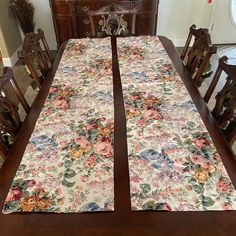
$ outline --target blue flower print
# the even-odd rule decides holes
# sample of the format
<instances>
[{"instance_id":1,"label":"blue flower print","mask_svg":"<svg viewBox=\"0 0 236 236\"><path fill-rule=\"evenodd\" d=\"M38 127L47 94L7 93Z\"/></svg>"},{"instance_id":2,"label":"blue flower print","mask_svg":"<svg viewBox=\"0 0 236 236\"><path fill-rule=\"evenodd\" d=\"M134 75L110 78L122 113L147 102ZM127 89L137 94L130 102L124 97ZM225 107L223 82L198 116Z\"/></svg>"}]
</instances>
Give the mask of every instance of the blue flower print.
<instances>
[{"instance_id":1,"label":"blue flower print","mask_svg":"<svg viewBox=\"0 0 236 236\"><path fill-rule=\"evenodd\" d=\"M55 149L57 145L56 141L52 138L51 138L46 135L39 135L41 136L37 136L30 139L29 143L31 143L35 145L39 151L50 150L51 150Z\"/></svg>"},{"instance_id":2,"label":"blue flower print","mask_svg":"<svg viewBox=\"0 0 236 236\"><path fill-rule=\"evenodd\" d=\"M129 73L129 75L130 76L134 77L134 79L145 81L146 81L150 78L143 72L133 72Z\"/></svg>"},{"instance_id":3,"label":"blue flower print","mask_svg":"<svg viewBox=\"0 0 236 236\"><path fill-rule=\"evenodd\" d=\"M96 202L91 202L86 204L80 208L80 211L84 212L91 211L101 211L102 210Z\"/></svg>"},{"instance_id":4,"label":"blue flower print","mask_svg":"<svg viewBox=\"0 0 236 236\"><path fill-rule=\"evenodd\" d=\"M182 103L182 106L184 106L190 109L195 112L197 112L197 110L195 104L194 105L193 101L189 100L191 101L189 101Z\"/></svg>"},{"instance_id":5,"label":"blue flower print","mask_svg":"<svg viewBox=\"0 0 236 236\"><path fill-rule=\"evenodd\" d=\"M158 169L164 170L168 169L172 169L174 164L174 161L170 159L166 153L162 150L162 151L163 152L159 153L153 149L149 149L144 151L140 154L140 158L144 160L146 160L152 163L153 164L151 164L153 168Z\"/></svg>"},{"instance_id":6,"label":"blue flower print","mask_svg":"<svg viewBox=\"0 0 236 236\"><path fill-rule=\"evenodd\" d=\"M77 70L73 67L66 66L62 68L63 74L66 75L74 75L74 74L76 71Z\"/></svg>"}]
</instances>

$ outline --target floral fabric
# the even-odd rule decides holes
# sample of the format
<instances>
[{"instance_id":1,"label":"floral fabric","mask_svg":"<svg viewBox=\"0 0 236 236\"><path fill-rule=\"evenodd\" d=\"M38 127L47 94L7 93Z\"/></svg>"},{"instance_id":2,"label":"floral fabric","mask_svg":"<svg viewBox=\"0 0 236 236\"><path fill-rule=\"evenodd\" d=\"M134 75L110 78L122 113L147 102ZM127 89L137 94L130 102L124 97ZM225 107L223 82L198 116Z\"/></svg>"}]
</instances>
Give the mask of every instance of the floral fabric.
<instances>
[{"instance_id":1,"label":"floral fabric","mask_svg":"<svg viewBox=\"0 0 236 236\"><path fill-rule=\"evenodd\" d=\"M92 39L70 40L64 52L48 96L27 147L5 202L3 213L20 212L66 212L103 211L114 211L113 153L113 132L114 120L112 72L112 57L110 39L105 39Z\"/></svg>"},{"instance_id":2,"label":"floral fabric","mask_svg":"<svg viewBox=\"0 0 236 236\"><path fill-rule=\"evenodd\" d=\"M185 87L163 47L158 37L142 36L143 37L123 38L118 38L118 53L127 123L127 134L131 196L132 210L152 210L185 211L224 210L236 210L236 192L202 120Z\"/></svg>"}]
</instances>

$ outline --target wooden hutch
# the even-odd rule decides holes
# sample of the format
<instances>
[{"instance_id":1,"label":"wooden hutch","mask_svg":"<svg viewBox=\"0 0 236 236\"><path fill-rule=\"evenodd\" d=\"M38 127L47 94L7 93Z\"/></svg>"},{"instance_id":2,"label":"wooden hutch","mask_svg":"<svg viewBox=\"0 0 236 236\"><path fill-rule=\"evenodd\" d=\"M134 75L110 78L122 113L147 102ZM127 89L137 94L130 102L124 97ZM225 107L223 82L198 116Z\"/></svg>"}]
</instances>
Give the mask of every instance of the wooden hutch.
<instances>
[{"instance_id":1,"label":"wooden hutch","mask_svg":"<svg viewBox=\"0 0 236 236\"><path fill-rule=\"evenodd\" d=\"M51 8L53 19L56 35L58 46L63 42L71 38L80 38L87 37L91 36L91 31L89 19L87 14L88 10L96 10L108 4L115 3L120 4L127 9L131 9L138 6L138 13L136 21L136 35L156 35L157 16L158 10L159 0L99 0L49 0Z\"/></svg>"}]
</instances>

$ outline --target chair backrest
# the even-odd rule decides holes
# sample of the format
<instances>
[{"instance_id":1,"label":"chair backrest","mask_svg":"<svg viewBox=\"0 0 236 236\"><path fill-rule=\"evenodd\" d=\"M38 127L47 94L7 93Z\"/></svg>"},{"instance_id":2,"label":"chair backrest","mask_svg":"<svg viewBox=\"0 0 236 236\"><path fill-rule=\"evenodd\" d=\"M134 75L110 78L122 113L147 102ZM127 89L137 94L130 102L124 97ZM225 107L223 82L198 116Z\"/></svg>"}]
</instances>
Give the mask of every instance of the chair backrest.
<instances>
[{"instance_id":1,"label":"chair backrest","mask_svg":"<svg viewBox=\"0 0 236 236\"><path fill-rule=\"evenodd\" d=\"M226 64L228 59L226 56L223 56L223 57L219 59L219 61L218 66L211 82L209 87L208 88L204 97L205 102L208 103L214 91L219 80L221 76L223 71L225 71L226 68L228 68L228 65Z\"/></svg>"},{"instance_id":2,"label":"chair backrest","mask_svg":"<svg viewBox=\"0 0 236 236\"><path fill-rule=\"evenodd\" d=\"M125 31L128 35L128 28L127 21L125 21L124 16L125 15L132 15L131 35L135 35L136 15L139 9L135 8L131 9L126 9L120 5L118 4L109 4L95 11L88 11L89 19L91 27L92 36L94 37L98 36L95 31L94 17L99 16L102 18L99 25L100 25L100 33L104 33L106 35L104 36L120 35L125 34Z\"/></svg>"},{"instance_id":3,"label":"chair backrest","mask_svg":"<svg viewBox=\"0 0 236 236\"><path fill-rule=\"evenodd\" d=\"M15 94L22 106L26 113L28 114L29 110L30 112L30 107L23 94L18 86L14 77L14 75L12 69L8 68L9 67L4 67L3 70L3 75L0 76L0 92L3 96L3 93L6 97L6 91L5 89L8 84L10 84L13 89L13 90Z\"/></svg>"},{"instance_id":4,"label":"chair backrest","mask_svg":"<svg viewBox=\"0 0 236 236\"><path fill-rule=\"evenodd\" d=\"M40 29L38 29L38 34L34 33L27 33L24 38L22 50L18 52L18 56L22 61L25 65L31 76L34 80L36 84L40 89L43 81L43 80L51 69L53 62L53 58L45 38L43 31Z\"/></svg>"},{"instance_id":5,"label":"chair backrest","mask_svg":"<svg viewBox=\"0 0 236 236\"><path fill-rule=\"evenodd\" d=\"M216 96L216 103L212 113L214 117L217 121L219 126L223 129L230 144L232 144L236 139L236 65L231 65L227 64L227 57L223 57L219 60L219 64L212 82L207 92L205 97L205 101L209 101L210 96L214 89L213 89L218 81L220 76L223 71L225 72L227 76L225 85L222 89Z\"/></svg>"},{"instance_id":6,"label":"chair backrest","mask_svg":"<svg viewBox=\"0 0 236 236\"><path fill-rule=\"evenodd\" d=\"M198 84L200 79L208 65L211 56L216 53L217 49L217 47L213 46L211 42L211 38L208 29L202 28L196 29L196 25L192 25L190 28L188 37L185 45L181 55L181 59L186 62L186 66L195 82ZM192 47L190 47L190 43L191 43L193 37L194 37L194 41Z\"/></svg>"},{"instance_id":7,"label":"chair backrest","mask_svg":"<svg viewBox=\"0 0 236 236\"><path fill-rule=\"evenodd\" d=\"M9 150L11 146L14 142L16 138L19 129L21 125L21 122L18 114L16 105L14 104L9 100L1 94L0 95L0 155L5 159Z\"/></svg>"}]
</instances>

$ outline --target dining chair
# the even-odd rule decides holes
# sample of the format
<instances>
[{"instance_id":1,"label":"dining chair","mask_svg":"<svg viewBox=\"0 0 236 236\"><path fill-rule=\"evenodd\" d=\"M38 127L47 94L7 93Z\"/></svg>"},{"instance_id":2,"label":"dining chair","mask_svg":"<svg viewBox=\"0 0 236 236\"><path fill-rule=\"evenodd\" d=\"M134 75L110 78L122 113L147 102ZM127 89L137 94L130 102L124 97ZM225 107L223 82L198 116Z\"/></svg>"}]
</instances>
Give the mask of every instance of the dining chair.
<instances>
[{"instance_id":1,"label":"dining chair","mask_svg":"<svg viewBox=\"0 0 236 236\"><path fill-rule=\"evenodd\" d=\"M111 35L119 36L124 35L122 36L129 35L128 24L128 23L124 18L125 15L131 15L132 17L131 30L131 35L135 35L136 20L136 16L138 11L138 8L126 9L120 5L118 4L109 4L99 9L94 11L90 10L88 12L89 19L91 27L92 37L101 36L113 36ZM96 17L101 17L101 19L97 21L99 26L98 26L96 32L95 29L94 18Z\"/></svg>"},{"instance_id":2,"label":"dining chair","mask_svg":"<svg viewBox=\"0 0 236 236\"><path fill-rule=\"evenodd\" d=\"M44 79L50 70L52 66L53 62L53 57L50 51L49 47L45 38L44 33L41 29L38 29L38 33L27 33L25 36L23 43L22 50L18 52L18 56L26 67L27 70L35 82L38 88L41 88Z\"/></svg>"},{"instance_id":3,"label":"dining chair","mask_svg":"<svg viewBox=\"0 0 236 236\"><path fill-rule=\"evenodd\" d=\"M7 97L7 95L9 92L9 98L7 99L11 100L12 95L12 93L10 97L10 92L14 92L14 93L22 106L27 115L28 114L30 110L30 107L24 96L17 83L14 76L12 69L8 67L4 67L3 69L3 73L0 77L0 92L2 95L3 96ZM7 88L10 86L9 85L11 86L11 90ZM7 91L8 93L6 93Z\"/></svg>"},{"instance_id":4,"label":"dining chair","mask_svg":"<svg viewBox=\"0 0 236 236\"><path fill-rule=\"evenodd\" d=\"M223 130L230 145L232 145L236 139L236 65L231 65L227 63L228 58L225 56L221 58L220 57L218 67L216 71L212 81L204 97L205 102L208 102L223 71L227 75L226 82L223 87L221 91L216 95L216 102L214 107L212 111L212 114L219 126Z\"/></svg>"},{"instance_id":5,"label":"dining chair","mask_svg":"<svg viewBox=\"0 0 236 236\"><path fill-rule=\"evenodd\" d=\"M0 154L3 159L6 159L8 153L10 149L16 138L19 129L21 125L21 123L19 115L17 110L17 106L4 96L0 93Z\"/></svg>"},{"instance_id":6,"label":"dining chair","mask_svg":"<svg viewBox=\"0 0 236 236\"><path fill-rule=\"evenodd\" d=\"M200 86L202 81L201 77L203 76L210 64L209 63L211 56L216 53L217 49L217 47L213 46L211 40L210 33L209 35L208 29L204 28L202 28L196 29L196 24L195 26L194 24L190 27L188 36L183 50L180 57L181 57L192 77L198 86ZM193 45L191 47L191 42L194 37Z\"/></svg>"}]
</instances>

